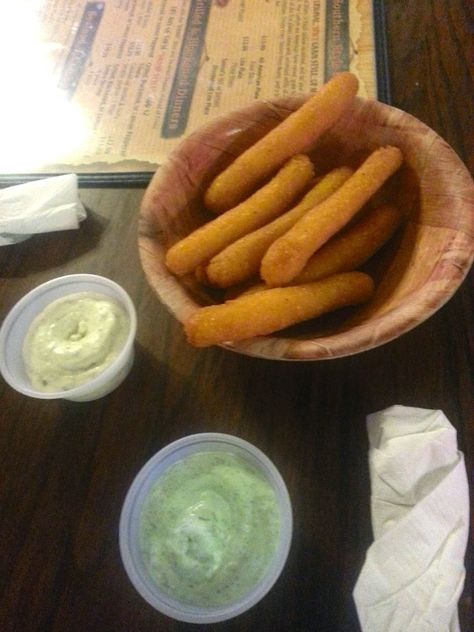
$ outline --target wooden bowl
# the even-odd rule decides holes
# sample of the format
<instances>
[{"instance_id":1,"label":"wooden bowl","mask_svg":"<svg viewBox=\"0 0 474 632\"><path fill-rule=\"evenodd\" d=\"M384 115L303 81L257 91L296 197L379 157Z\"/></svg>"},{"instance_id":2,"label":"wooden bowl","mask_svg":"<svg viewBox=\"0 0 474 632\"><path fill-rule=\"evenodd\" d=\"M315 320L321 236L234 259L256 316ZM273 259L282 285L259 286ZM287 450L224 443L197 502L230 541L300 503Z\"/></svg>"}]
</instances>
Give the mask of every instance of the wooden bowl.
<instances>
[{"instance_id":1,"label":"wooden bowl","mask_svg":"<svg viewBox=\"0 0 474 632\"><path fill-rule=\"evenodd\" d=\"M380 201L391 201L403 211L406 220L393 241L367 265L376 282L376 290L373 300L361 307L346 310L273 334L221 346L240 353L270 359L301 360L321 360L356 354L383 344L398 337L424 321L441 307L455 292L468 272L474 257L474 184L468 170L451 147L431 129L409 114L379 102L357 98L352 110L316 143L309 153L321 173L337 165L357 165L374 148L388 144L400 147L405 157L404 165L377 196ZM164 255L168 247L212 217L203 207L202 196L211 179L244 150L304 102L305 97L268 102L257 102L215 120L196 131L181 143L154 175L145 193L141 206L139 226L139 251L145 275L158 297L179 321L183 322L200 306L223 299L217 292L199 285L193 277L175 278L164 265Z\"/></svg>"}]
</instances>

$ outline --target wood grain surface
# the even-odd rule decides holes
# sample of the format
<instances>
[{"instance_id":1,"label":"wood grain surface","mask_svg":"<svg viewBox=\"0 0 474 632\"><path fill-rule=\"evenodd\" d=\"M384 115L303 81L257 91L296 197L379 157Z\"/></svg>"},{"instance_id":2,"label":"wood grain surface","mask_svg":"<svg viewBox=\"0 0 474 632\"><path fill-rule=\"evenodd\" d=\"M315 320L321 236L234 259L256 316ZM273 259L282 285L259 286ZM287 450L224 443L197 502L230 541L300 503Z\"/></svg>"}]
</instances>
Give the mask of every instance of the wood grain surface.
<instances>
[{"instance_id":1,"label":"wood grain surface","mask_svg":"<svg viewBox=\"0 0 474 632\"><path fill-rule=\"evenodd\" d=\"M138 313L137 356L133 370L122 386L104 399L88 403L29 400L0 382L0 631L5 632L182 632L200 629L231 632L278 631L356 632L360 630L351 592L372 539L369 505L370 492L365 415L396 403L443 410L458 431L459 447L464 451L472 491L474 464L474 279L471 273L450 301L430 319L397 340L363 354L320 363L285 363L251 358L218 348L195 350L185 342L180 325L157 300L141 270L137 247L137 218L143 190L81 190L90 215L78 231L39 236L17 245L0 249L0 320L23 294L40 283L56 276L80 271L105 275L122 284L134 300ZM238 435L259 447L275 462L288 486L294 509L294 538L286 569L270 593L256 607L234 620L206 627L181 624L157 613L135 592L124 571L118 550L118 521L125 494L138 470L160 447L184 435L204 431L220 431ZM470 1L392 0L386 2L388 46L393 104L421 119L452 144L472 173L474 169L472 36L474 29L474 11ZM462 632L474 632L473 588L474 550L471 534L466 562L468 571L460 608Z\"/></svg>"}]
</instances>

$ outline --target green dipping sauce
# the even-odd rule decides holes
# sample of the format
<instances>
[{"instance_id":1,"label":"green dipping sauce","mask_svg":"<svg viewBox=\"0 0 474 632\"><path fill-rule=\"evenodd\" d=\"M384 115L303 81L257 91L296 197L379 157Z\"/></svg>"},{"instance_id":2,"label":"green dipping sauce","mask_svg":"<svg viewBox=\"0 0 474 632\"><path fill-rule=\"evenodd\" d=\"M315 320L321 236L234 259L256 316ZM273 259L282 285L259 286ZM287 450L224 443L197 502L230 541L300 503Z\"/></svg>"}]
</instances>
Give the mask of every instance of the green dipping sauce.
<instances>
[{"instance_id":1,"label":"green dipping sauce","mask_svg":"<svg viewBox=\"0 0 474 632\"><path fill-rule=\"evenodd\" d=\"M253 588L264 575L275 553L280 533L280 511L274 490L264 477L243 459L231 453L214 451L192 454L171 466L152 488L144 504L140 525L140 546L148 572L159 588L175 599L197 606L222 606L243 596Z\"/></svg>"}]
</instances>

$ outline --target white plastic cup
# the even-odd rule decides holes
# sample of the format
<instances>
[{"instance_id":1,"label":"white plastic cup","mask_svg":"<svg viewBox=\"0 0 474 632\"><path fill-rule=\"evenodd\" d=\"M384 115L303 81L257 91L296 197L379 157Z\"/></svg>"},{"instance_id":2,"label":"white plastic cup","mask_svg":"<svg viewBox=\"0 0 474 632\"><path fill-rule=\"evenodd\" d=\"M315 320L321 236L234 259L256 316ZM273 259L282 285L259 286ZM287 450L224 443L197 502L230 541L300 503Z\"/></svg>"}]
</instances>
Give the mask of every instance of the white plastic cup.
<instances>
[{"instance_id":1,"label":"white plastic cup","mask_svg":"<svg viewBox=\"0 0 474 632\"><path fill-rule=\"evenodd\" d=\"M289 495L284 481L273 463L257 448L243 439L230 435L218 433L202 433L185 437L166 446L152 457L139 472L128 491L121 513L119 532L120 551L125 570L138 593L155 609L179 621L204 624L218 622L230 619L246 611L260 601L276 582L286 562L292 538L292 510ZM151 489L161 475L173 464L192 454L216 451L230 452L245 460L265 477L275 492L280 514L280 536L274 556L261 580L241 598L226 605L215 607L200 607L181 602L171 597L159 588L148 573L139 545L139 533L141 516L144 503Z\"/></svg>"},{"instance_id":2,"label":"white plastic cup","mask_svg":"<svg viewBox=\"0 0 474 632\"><path fill-rule=\"evenodd\" d=\"M65 399L73 401L91 401L104 396L119 386L127 376L132 366L134 357L134 342L136 331L136 312L132 301L126 291L118 284L107 278L90 274L75 274L56 278L36 287L17 302L5 319L0 330L0 371L6 382L17 391L30 397L42 399ZM34 389L27 375L23 359L23 341L34 318L50 303L65 296L80 292L92 292L104 295L115 300L123 307L129 318L129 329L128 336L122 349L114 361L93 379L72 389L53 392L44 392Z\"/></svg>"}]
</instances>

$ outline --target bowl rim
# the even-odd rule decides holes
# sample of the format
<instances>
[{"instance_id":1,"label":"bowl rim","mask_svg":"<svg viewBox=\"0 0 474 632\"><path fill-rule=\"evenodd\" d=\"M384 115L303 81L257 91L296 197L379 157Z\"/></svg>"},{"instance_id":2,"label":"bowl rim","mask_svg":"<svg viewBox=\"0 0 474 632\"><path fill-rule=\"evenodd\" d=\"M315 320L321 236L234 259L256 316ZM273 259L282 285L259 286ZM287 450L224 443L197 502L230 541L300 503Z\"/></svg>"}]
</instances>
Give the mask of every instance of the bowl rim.
<instances>
[{"instance_id":1,"label":"bowl rim","mask_svg":"<svg viewBox=\"0 0 474 632\"><path fill-rule=\"evenodd\" d=\"M459 256L448 265L444 265L442 277L429 287L424 287L422 292L412 291L405 295L401 303L380 314L345 331L310 339L302 339L273 335L252 338L244 341L222 343L216 346L238 353L258 358L288 361L305 361L326 360L350 356L382 346L407 333L428 319L449 301L467 276L474 260L474 184L467 168L453 148L434 130L412 115L396 107L371 99L356 97L356 105L370 108L376 108L384 119L390 121L402 118L407 127L428 135L430 143L437 143L456 168L456 176L465 186L463 193L466 209L466 229L457 231L465 236L463 257ZM199 306L190 297L178 279L164 267L163 262L153 261L153 255L149 248L149 240L155 239L147 223L153 213L154 199L154 190L169 178L168 168L175 170L182 164L181 154L188 143L195 143L216 130L223 129L232 122L232 117L238 115L239 121L262 107L279 107L294 110L311 95L299 95L264 101L256 101L238 109L222 114L207 122L181 141L170 154L167 161L155 173L145 192L140 206L139 253L141 264L148 282L168 311L182 323ZM166 289L151 277L151 269L156 269L157 265L171 285ZM227 135L246 131L242 124L240 131L233 129ZM437 262L426 282L443 262ZM350 331L351 340L347 345L347 336ZM373 336L375 323L378 336ZM391 315L391 323L386 319L387 315ZM279 348L279 355L275 355L275 348Z\"/></svg>"}]
</instances>

